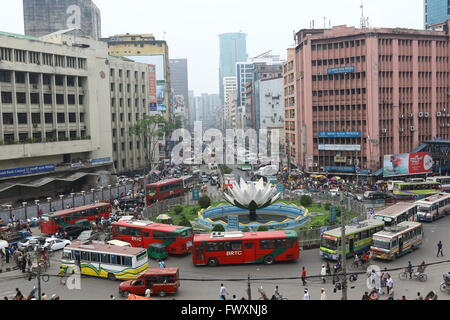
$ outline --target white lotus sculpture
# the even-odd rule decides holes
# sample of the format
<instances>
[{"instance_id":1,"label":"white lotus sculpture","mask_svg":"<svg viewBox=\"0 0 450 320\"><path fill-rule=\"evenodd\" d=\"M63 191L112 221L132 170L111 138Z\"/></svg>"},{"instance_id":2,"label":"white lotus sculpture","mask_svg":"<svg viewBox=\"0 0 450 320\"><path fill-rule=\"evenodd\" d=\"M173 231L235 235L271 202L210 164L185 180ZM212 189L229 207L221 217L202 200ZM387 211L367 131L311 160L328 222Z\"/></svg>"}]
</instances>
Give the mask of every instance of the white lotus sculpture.
<instances>
[{"instance_id":1,"label":"white lotus sculpture","mask_svg":"<svg viewBox=\"0 0 450 320\"><path fill-rule=\"evenodd\" d=\"M228 193L224 192L225 199L231 204L242 209L250 210L250 221L256 221L256 210L265 208L278 201L282 194L277 191L275 186L269 183L265 184L263 179L262 179L255 183L248 183L241 179L239 186L235 181L233 184L233 188L227 188Z\"/></svg>"}]
</instances>

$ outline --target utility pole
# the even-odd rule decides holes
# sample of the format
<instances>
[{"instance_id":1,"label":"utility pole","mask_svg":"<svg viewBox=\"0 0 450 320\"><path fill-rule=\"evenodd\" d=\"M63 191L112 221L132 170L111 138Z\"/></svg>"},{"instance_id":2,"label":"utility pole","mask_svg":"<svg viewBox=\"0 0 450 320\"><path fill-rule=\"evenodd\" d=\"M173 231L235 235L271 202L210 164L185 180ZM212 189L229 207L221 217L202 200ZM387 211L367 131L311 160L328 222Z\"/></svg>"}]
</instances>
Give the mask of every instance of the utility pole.
<instances>
[{"instance_id":1,"label":"utility pole","mask_svg":"<svg viewBox=\"0 0 450 320\"><path fill-rule=\"evenodd\" d=\"M39 254L37 254L37 271L38 289L38 300L41 300L42 296L41 291L41 267L39 261ZM39 252L39 251L40 250L36 251Z\"/></svg>"},{"instance_id":2,"label":"utility pole","mask_svg":"<svg viewBox=\"0 0 450 320\"><path fill-rule=\"evenodd\" d=\"M345 213L345 208L343 211L341 207L341 232L342 252L342 268L343 272L342 291L342 300L347 300L347 272L346 265L347 267L346 246L346 242L345 225L345 221L344 217Z\"/></svg>"},{"instance_id":3,"label":"utility pole","mask_svg":"<svg viewBox=\"0 0 450 320\"><path fill-rule=\"evenodd\" d=\"M251 292L250 277L250 273L248 276L248 287L247 291L248 295L248 299L250 302L251 298Z\"/></svg>"}]
</instances>

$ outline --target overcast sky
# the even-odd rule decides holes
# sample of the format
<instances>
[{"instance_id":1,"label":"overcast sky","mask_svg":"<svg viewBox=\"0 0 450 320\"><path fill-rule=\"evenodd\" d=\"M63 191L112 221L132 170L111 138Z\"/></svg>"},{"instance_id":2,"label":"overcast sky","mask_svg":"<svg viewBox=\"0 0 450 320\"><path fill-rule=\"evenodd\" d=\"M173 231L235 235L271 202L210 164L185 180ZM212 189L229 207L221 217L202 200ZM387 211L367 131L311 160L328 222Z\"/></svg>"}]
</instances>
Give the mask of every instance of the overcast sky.
<instances>
[{"instance_id":1,"label":"overcast sky","mask_svg":"<svg viewBox=\"0 0 450 320\"><path fill-rule=\"evenodd\" d=\"M254 56L269 50L285 58L286 49L293 44L293 32L310 26L310 21L315 19L317 28L323 27L324 17L331 20L332 25L341 25L358 26L361 15L360 3L364 3L364 14L370 17L372 27L401 27L423 29L423 0L261 0L110 0L93 0L102 11L102 33L104 37L122 33L153 33L159 40L165 38L168 42L171 58L187 58L189 67L189 86L198 96L202 93L218 93L219 40L218 35L222 33L243 31L248 34L247 45L249 56ZM3 0L0 12L0 30L18 33L24 33L22 0Z\"/></svg>"}]
</instances>

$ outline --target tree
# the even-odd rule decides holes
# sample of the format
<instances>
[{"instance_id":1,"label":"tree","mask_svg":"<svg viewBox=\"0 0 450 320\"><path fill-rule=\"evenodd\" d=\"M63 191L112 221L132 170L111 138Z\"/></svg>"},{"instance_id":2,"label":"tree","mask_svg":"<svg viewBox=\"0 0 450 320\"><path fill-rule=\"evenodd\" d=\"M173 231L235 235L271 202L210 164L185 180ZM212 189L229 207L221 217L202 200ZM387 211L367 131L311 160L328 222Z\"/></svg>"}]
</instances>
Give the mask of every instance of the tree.
<instances>
[{"instance_id":1,"label":"tree","mask_svg":"<svg viewBox=\"0 0 450 320\"><path fill-rule=\"evenodd\" d=\"M178 223L181 226L188 227L192 227L191 223L188 218L184 215L182 215L182 216Z\"/></svg>"},{"instance_id":2,"label":"tree","mask_svg":"<svg viewBox=\"0 0 450 320\"><path fill-rule=\"evenodd\" d=\"M183 206L179 205L175 205L173 208L173 210L175 213L176 214L181 214L183 211Z\"/></svg>"},{"instance_id":3,"label":"tree","mask_svg":"<svg viewBox=\"0 0 450 320\"><path fill-rule=\"evenodd\" d=\"M305 207L312 205L312 199L311 197L307 195L303 195L300 200L301 205Z\"/></svg>"},{"instance_id":4,"label":"tree","mask_svg":"<svg viewBox=\"0 0 450 320\"><path fill-rule=\"evenodd\" d=\"M219 224L215 225L212 231L215 232L225 232L225 229L223 225Z\"/></svg>"},{"instance_id":5,"label":"tree","mask_svg":"<svg viewBox=\"0 0 450 320\"><path fill-rule=\"evenodd\" d=\"M205 195L201 197L200 198L198 201L199 206L203 209L206 209L211 206L211 201L209 197Z\"/></svg>"}]
</instances>

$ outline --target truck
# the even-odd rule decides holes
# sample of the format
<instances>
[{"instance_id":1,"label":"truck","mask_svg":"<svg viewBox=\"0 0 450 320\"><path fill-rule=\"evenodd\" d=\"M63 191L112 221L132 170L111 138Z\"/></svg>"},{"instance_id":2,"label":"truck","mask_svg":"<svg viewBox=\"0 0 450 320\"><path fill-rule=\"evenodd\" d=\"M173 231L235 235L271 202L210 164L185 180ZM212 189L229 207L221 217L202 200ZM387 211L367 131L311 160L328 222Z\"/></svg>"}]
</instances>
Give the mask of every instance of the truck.
<instances>
[{"instance_id":1,"label":"truck","mask_svg":"<svg viewBox=\"0 0 450 320\"><path fill-rule=\"evenodd\" d=\"M135 280L122 282L119 286L119 295L125 296L128 294L133 294L143 296L148 288L151 290L152 295L158 295L163 298L167 294L175 294L180 286L179 273L179 268L150 268L145 271Z\"/></svg>"}]
</instances>

